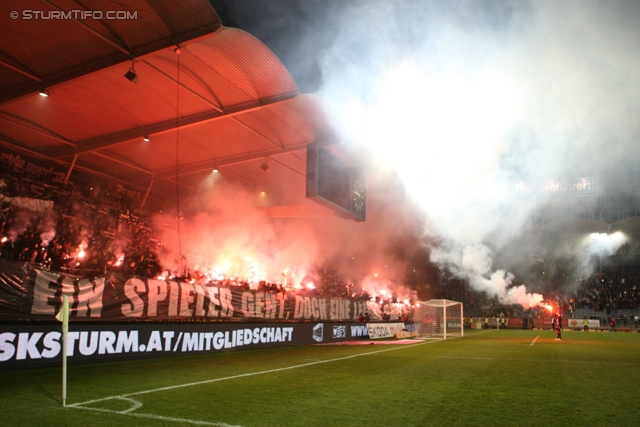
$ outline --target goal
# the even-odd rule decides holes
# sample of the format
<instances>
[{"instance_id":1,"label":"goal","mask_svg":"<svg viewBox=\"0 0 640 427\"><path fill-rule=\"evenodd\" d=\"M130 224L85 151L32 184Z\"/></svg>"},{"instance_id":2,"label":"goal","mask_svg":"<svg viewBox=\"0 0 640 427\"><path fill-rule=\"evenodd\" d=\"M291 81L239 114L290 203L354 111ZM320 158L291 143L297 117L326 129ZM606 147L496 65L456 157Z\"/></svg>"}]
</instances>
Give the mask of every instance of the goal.
<instances>
[{"instance_id":1,"label":"goal","mask_svg":"<svg viewBox=\"0 0 640 427\"><path fill-rule=\"evenodd\" d=\"M447 339L447 337L464 336L463 323L463 303L444 299L434 299L427 301L421 301L417 303L414 309L413 319L415 331L418 332L420 337L429 338L436 338Z\"/></svg>"}]
</instances>

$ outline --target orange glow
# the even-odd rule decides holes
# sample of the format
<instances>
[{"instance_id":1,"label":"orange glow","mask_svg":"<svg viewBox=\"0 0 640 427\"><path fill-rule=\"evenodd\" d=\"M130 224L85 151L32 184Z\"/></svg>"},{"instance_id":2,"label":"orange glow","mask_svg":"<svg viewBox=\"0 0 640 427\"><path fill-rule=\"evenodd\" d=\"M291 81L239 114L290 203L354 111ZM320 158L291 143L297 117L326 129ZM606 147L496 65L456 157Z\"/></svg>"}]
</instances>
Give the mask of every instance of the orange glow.
<instances>
[{"instance_id":1,"label":"orange glow","mask_svg":"<svg viewBox=\"0 0 640 427\"><path fill-rule=\"evenodd\" d=\"M552 306L548 304L543 304L542 306L548 310L549 312L553 312L553 306Z\"/></svg>"},{"instance_id":2,"label":"orange glow","mask_svg":"<svg viewBox=\"0 0 640 427\"><path fill-rule=\"evenodd\" d=\"M81 259L85 257L85 252L84 250L80 250L82 251L78 252L78 258L82 258Z\"/></svg>"}]
</instances>

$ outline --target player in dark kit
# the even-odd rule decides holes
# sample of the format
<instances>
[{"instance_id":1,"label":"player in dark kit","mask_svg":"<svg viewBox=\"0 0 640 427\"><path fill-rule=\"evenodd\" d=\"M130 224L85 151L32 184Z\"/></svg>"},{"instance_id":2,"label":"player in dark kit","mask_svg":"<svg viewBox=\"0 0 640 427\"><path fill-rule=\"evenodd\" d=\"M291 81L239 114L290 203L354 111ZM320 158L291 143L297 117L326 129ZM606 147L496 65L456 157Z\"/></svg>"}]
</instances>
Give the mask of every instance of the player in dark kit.
<instances>
[{"instance_id":1,"label":"player in dark kit","mask_svg":"<svg viewBox=\"0 0 640 427\"><path fill-rule=\"evenodd\" d=\"M562 315L559 313L558 312L555 323L556 332L557 336L555 340L561 340L562 338Z\"/></svg>"}]
</instances>

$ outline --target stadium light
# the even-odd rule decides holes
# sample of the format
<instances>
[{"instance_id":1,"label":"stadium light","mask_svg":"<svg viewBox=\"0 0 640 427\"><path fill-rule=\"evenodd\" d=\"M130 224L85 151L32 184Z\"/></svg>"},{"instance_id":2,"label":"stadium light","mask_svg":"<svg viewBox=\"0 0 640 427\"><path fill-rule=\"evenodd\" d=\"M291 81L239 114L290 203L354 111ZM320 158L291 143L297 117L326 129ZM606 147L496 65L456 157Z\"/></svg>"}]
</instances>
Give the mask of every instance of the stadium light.
<instances>
[{"instance_id":1,"label":"stadium light","mask_svg":"<svg viewBox=\"0 0 640 427\"><path fill-rule=\"evenodd\" d=\"M133 69L131 69L127 71L124 76L133 83L136 84L139 78Z\"/></svg>"},{"instance_id":2,"label":"stadium light","mask_svg":"<svg viewBox=\"0 0 640 427\"><path fill-rule=\"evenodd\" d=\"M128 79L130 81L135 84L138 80L139 78L136 73L134 69L134 63L136 63L132 61L132 64L130 69L125 73L124 77Z\"/></svg>"}]
</instances>

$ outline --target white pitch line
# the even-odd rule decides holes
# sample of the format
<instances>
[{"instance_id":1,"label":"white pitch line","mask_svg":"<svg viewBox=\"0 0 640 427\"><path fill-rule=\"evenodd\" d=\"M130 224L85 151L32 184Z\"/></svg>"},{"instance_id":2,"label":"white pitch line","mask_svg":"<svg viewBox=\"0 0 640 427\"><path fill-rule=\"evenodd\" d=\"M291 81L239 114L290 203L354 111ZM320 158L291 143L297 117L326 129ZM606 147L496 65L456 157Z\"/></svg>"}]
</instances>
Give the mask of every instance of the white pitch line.
<instances>
[{"instance_id":1,"label":"white pitch line","mask_svg":"<svg viewBox=\"0 0 640 427\"><path fill-rule=\"evenodd\" d=\"M403 345L398 347L390 348L347 356L338 358L317 361L280 368L271 369L262 371L248 373L213 379L164 387L125 394L112 396L71 404L67 404L66 407L75 408L85 405L109 400L128 397L181 388L235 379L284 371L326 363L351 359L353 358L377 354L385 352L398 350L410 347L446 341L444 339L439 341L427 341L414 344ZM452 337L451 339L462 338L460 337Z\"/></svg>"},{"instance_id":2,"label":"white pitch line","mask_svg":"<svg viewBox=\"0 0 640 427\"><path fill-rule=\"evenodd\" d=\"M392 348L386 348L381 350L363 353L337 358L317 361L301 364L286 367L235 375L231 376L188 383L164 387L125 394L106 397L73 404L65 405L68 407L76 407L108 400L127 398L127 397L153 393L155 392L164 391L193 386L200 385L222 381L272 373L295 369L310 366L337 361L346 360L358 357L376 354L385 352L398 350L404 348L420 345L433 343L438 341L429 341Z\"/></svg>"},{"instance_id":3,"label":"white pitch line","mask_svg":"<svg viewBox=\"0 0 640 427\"><path fill-rule=\"evenodd\" d=\"M444 356L435 356L435 358L457 359L474 360L487 360L510 361L515 361L538 362L545 362L556 363L560 362L571 363L599 364L627 365L635 365L638 363L628 362L617 362L595 361L564 360L563 359L557 360L533 359L514 359L510 358L468 357Z\"/></svg>"},{"instance_id":4,"label":"white pitch line","mask_svg":"<svg viewBox=\"0 0 640 427\"><path fill-rule=\"evenodd\" d=\"M93 411L98 412L109 413L121 415L125 415L142 418L155 419L164 421L168 421L198 425L221 427L244 427L237 425L233 425L220 422L211 422L199 420L195 420L180 418L160 416L161 415L146 414L116 411L105 409L99 408L95 408L80 406L73 406L77 409L81 409Z\"/></svg>"},{"instance_id":5,"label":"white pitch line","mask_svg":"<svg viewBox=\"0 0 640 427\"><path fill-rule=\"evenodd\" d=\"M540 335L536 336L536 338L531 342L530 346L533 346L540 336L538 336Z\"/></svg>"},{"instance_id":6,"label":"white pitch line","mask_svg":"<svg viewBox=\"0 0 640 427\"><path fill-rule=\"evenodd\" d=\"M132 403L134 405L128 409L119 412L123 413L127 413L135 411L143 405L142 403L133 399L127 398L121 398L121 399Z\"/></svg>"},{"instance_id":7,"label":"white pitch line","mask_svg":"<svg viewBox=\"0 0 640 427\"><path fill-rule=\"evenodd\" d=\"M142 405L122 411L116 411L105 409L88 407L84 405L116 399L126 400L136 402L128 396L140 395L186 387L205 384L227 380L277 372L337 361L346 360L358 357L372 355L385 352L398 350L419 345L429 344L440 341L426 341L420 343L404 345L393 348L387 348L380 350L326 360L322 360L281 368L272 369L268 370L202 381L172 386L163 387L155 389L114 396L66 405L67 408L83 409L86 410L145 418L186 423L197 425L202 425L220 427L242 427L219 422L214 422L159 416L159 415L135 413L131 412ZM472 336L491 331L484 331L470 336ZM465 337L453 337L450 339L461 338Z\"/></svg>"}]
</instances>

